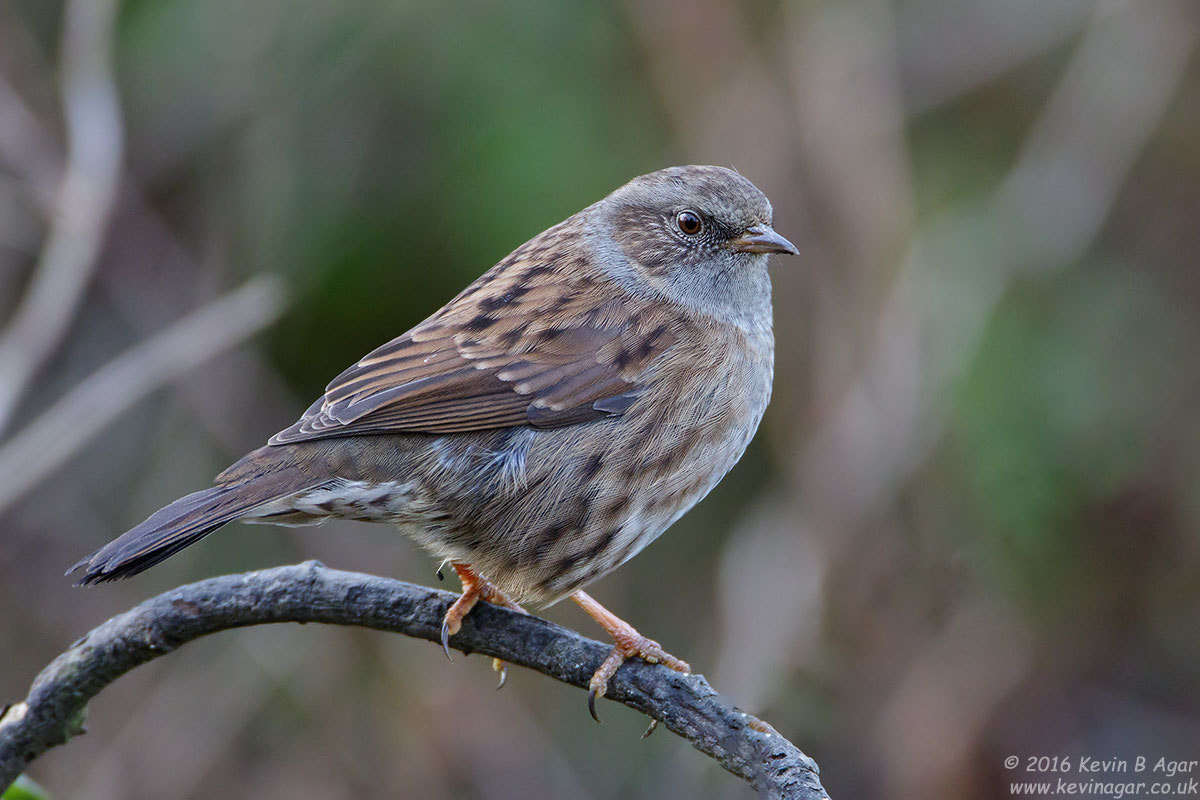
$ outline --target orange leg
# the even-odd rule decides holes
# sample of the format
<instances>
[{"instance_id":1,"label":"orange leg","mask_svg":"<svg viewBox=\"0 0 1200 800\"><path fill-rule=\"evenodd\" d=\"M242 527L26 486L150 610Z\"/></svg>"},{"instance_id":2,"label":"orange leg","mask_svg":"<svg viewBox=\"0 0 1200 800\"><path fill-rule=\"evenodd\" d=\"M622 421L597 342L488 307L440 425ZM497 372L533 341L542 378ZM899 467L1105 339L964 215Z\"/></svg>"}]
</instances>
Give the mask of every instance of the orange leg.
<instances>
[{"instance_id":1,"label":"orange leg","mask_svg":"<svg viewBox=\"0 0 1200 800\"><path fill-rule=\"evenodd\" d=\"M608 657L595 672L589 684L588 704L591 715L599 722L595 709L595 700L606 693L608 681L629 656L637 656L650 663L660 663L679 672L690 673L691 669L687 663L665 652L658 643L642 635L629 624L610 612L580 589L571 595L571 599L602 626L614 638L614 648Z\"/></svg>"},{"instance_id":2,"label":"orange leg","mask_svg":"<svg viewBox=\"0 0 1200 800\"><path fill-rule=\"evenodd\" d=\"M459 577L464 591L445 614L441 631L441 640L446 657L452 661L449 645L449 638L460 630L462 621L480 599L522 613L527 613L520 605L513 601L498 588L484 577L471 569L468 565L453 563L452 565ZM500 675L499 687L504 685L507 673L506 665L499 659L493 659L493 667Z\"/></svg>"}]
</instances>

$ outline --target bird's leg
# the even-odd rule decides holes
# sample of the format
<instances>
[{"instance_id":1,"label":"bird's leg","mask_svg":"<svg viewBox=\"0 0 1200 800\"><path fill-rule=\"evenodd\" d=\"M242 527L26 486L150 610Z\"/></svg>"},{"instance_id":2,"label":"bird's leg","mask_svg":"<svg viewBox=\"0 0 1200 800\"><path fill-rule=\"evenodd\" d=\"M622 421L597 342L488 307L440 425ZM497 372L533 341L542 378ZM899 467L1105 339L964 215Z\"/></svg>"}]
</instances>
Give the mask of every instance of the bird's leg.
<instances>
[{"instance_id":1,"label":"bird's leg","mask_svg":"<svg viewBox=\"0 0 1200 800\"><path fill-rule=\"evenodd\" d=\"M462 621L480 599L525 614L525 610L484 577L465 564L451 563L462 584L463 591L447 612L444 618L441 633L441 640L447 658L451 660L449 638L460 630ZM493 659L493 667L500 675L499 688L505 684L507 668L501 659Z\"/></svg>"},{"instance_id":2,"label":"bird's leg","mask_svg":"<svg viewBox=\"0 0 1200 800\"><path fill-rule=\"evenodd\" d=\"M594 719L599 722L595 709L595 699L605 695L608 681L628 657L637 656L650 663L660 663L679 672L690 673L691 669L687 663L665 652L660 644L642 635L628 623L613 614L580 589L571 595L571 599L602 626L614 638L614 647L610 654L596 671L590 681L588 701L589 710Z\"/></svg>"}]
</instances>

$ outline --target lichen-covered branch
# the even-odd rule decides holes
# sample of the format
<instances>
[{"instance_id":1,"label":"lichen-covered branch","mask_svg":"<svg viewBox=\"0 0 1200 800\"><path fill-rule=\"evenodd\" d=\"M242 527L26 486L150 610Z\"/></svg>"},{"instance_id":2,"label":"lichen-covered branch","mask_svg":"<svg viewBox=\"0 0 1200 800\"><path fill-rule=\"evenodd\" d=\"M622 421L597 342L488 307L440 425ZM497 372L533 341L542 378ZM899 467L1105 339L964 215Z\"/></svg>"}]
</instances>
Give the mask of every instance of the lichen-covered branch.
<instances>
[{"instance_id":1,"label":"lichen-covered branch","mask_svg":"<svg viewBox=\"0 0 1200 800\"><path fill-rule=\"evenodd\" d=\"M208 579L171 590L103 623L52 662L35 680L27 697L0 715L0 794L37 756L81 731L86 702L123 674L198 637L226 629L267 623L308 622L363 626L438 641L442 617L454 598L453 594L384 578L328 569L316 562ZM666 668L634 660L623 666L609 684L607 697L649 715L769 797L815 800L828 797L820 783L817 765L769 725L722 702L701 675L683 675ZM583 689L610 647L546 621L481 603L468 617L450 645L465 653L477 652L537 671Z\"/></svg>"}]
</instances>

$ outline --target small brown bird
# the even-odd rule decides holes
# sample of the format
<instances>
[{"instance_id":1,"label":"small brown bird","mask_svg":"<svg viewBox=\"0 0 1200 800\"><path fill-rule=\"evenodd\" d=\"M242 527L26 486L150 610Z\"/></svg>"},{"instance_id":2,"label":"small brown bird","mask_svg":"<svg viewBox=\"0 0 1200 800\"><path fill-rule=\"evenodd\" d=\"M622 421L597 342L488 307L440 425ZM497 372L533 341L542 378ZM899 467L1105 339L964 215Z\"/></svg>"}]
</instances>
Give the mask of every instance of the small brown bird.
<instances>
[{"instance_id":1,"label":"small brown bird","mask_svg":"<svg viewBox=\"0 0 1200 800\"><path fill-rule=\"evenodd\" d=\"M581 588L615 569L646 546L710 491L740 458L760 422L771 393L774 348L768 256L798 250L772 229L772 205L754 185L732 170L710 166L683 166L642 175L516 249L424 322L365 356L331 382L302 418L217 476L214 487L180 498L76 565L83 585L123 578L147 569L233 520L303 526L337 518L393 523L434 555L452 562L464 589L443 623L443 646L479 598L520 610L516 601L547 605L569 595L615 638L614 650L590 681L589 708L623 661L633 655L686 672L690 668L602 607Z\"/></svg>"}]
</instances>

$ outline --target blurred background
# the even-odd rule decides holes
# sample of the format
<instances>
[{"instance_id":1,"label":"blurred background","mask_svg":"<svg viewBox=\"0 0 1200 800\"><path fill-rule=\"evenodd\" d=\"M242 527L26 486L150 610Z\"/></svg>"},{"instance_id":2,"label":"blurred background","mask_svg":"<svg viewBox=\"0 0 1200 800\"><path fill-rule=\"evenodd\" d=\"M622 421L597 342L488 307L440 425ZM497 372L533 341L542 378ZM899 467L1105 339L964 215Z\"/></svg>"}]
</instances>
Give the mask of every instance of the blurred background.
<instances>
[{"instance_id":1,"label":"blurred background","mask_svg":"<svg viewBox=\"0 0 1200 800\"><path fill-rule=\"evenodd\" d=\"M73 590L63 569L292 422L339 370L420 320L516 245L642 172L692 161L735 166L773 199L777 228L804 251L774 266L778 349L774 403L745 459L700 507L632 562L588 591L704 674L732 703L762 716L817 760L833 798L1009 798L1007 755L1200 758L1200 179L1200 8L1188 1L974 0L752 0L433 4L303 0L11 0L0 8L0 701L22 698L38 670L89 628L150 595L204 576L308 559L433 584L435 563L386 527L348 523L296 530L235 525L133 581ZM436 645L368 631L282 625L220 634L135 671L91 703L89 734L45 755L29 772L57 798L394 797L748 798L753 792L667 731L640 742L646 719L608 702L595 726L581 692L518 669L499 693L486 658L445 659ZM598 638L594 624L566 603L546 616Z\"/></svg>"}]
</instances>

